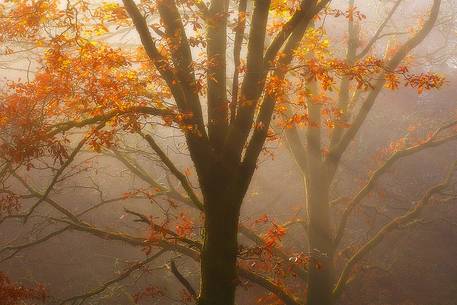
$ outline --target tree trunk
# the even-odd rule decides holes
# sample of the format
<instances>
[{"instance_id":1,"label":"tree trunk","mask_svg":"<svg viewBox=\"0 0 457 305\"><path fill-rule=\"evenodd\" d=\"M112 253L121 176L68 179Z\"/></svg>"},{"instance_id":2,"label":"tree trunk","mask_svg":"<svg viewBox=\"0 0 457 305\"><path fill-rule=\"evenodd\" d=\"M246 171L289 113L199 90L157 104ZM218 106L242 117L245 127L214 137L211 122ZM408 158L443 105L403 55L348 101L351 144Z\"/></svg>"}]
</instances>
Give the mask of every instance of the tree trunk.
<instances>
[{"instance_id":1,"label":"tree trunk","mask_svg":"<svg viewBox=\"0 0 457 305\"><path fill-rule=\"evenodd\" d=\"M235 292L237 284L237 268L236 264L238 247L237 240L239 214L242 196L238 196L237 192L221 191L224 182L219 180L219 185L210 190L205 197L205 227L203 247L201 254L201 281L200 294L198 302L199 305L233 305L235 300Z\"/></svg>"},{"instance_id":2,"label":"tree trunk","mask_svg":"<svg viewBox=\"0 0 457 305\"><path fill-rule=\"evenodd\" d=\"M334 250L330 221L329 200L329 184L324 174L320 172L310 179L307 186L307 196L309 247L311 254L311 262L309 268L309 277L307 299L307 305L329 305L333 304L332 293L334 282L334 260L333 262Z\"/></svg>"}]
</instances>

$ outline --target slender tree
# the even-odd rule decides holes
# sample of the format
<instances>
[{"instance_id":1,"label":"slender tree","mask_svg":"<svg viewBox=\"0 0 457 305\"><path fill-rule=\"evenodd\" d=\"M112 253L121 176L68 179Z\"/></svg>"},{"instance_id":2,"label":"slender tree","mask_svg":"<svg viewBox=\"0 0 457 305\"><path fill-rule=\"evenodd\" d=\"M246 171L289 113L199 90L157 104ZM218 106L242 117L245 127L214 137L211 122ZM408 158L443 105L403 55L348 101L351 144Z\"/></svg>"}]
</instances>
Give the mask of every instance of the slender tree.
<instances>
[{"instance_id":1,"label":"slender tree","mask_svg":"<svg viewBox=\"0 0 457 305\"><path fill-rule=\"evenodd\" d=\"M305 102L308 125L304 133L296 124L289 125L284 132L288 148L303 176L306 199L308 247L311 251L312 260L317 264L311 264L309 270L307 304L332 304L341 294L347 283L353 268L359 262L390 232L419 217L420 212L430 199L430 192L439 192L434 188L428 192L424 199L408 212L384 226L345 262L345 267L335 270L335 256L341 244L349 218L358 205L374 188L379 178L400 159L407 157L431 147L435 147L455 140L455 121L446 122L439 128L414 143L395 148L388 159L376 170L371 175L364 187L351 198L339 219L332 218L336 213L338 198L332 198L332 184L338 180L342 165L342 158L369 115L381 91L385 88L398 88L398 78L391 73L397 70L407 71L405 67L401 67L403 61L429 34L437 20L441 1L434 1L426 20L414 34L392 50L388 49L383 69L374 72L376 76L369 84L368 92L361 80L347 73L341 76L335 100L337 114L329 123L327 114L332 104L324 101L326 97L325 82L307 79L302 85L310 96ZM403 1L395 1L386 16L372 36L364 44L360 39L361 25L365 16L360 15L354 1L350 0L346 11L347 17L347 42L345 64L353 67L370 58L378 41L385 36L402 35L401 33L385 33L385 29ZM424 89L423 85L417 84L419 94ZM286 112L291 113L293 108L287 105ZM290 97L292 102L297 97ZM337 14L345 14L341 11Z\"/></svg>"}]
</instances>

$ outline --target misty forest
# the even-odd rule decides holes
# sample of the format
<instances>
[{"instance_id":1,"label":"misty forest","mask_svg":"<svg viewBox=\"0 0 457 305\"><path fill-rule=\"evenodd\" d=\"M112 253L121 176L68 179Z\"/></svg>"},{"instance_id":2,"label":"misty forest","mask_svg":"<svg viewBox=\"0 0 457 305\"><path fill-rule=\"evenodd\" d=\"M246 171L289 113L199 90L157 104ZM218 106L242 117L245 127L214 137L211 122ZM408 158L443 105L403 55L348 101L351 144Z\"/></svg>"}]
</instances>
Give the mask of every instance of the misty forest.
<instances>
[{"instance_id":1,"label":"misty forest","mask_svg":"<svg viewBox=\"0 0 457 305\"><path fill-rule=\"evenodd\" d=\"M0 0L0 305L141 305L457 305L457 0L13 0Z\"/></svg>"}]
</instances>

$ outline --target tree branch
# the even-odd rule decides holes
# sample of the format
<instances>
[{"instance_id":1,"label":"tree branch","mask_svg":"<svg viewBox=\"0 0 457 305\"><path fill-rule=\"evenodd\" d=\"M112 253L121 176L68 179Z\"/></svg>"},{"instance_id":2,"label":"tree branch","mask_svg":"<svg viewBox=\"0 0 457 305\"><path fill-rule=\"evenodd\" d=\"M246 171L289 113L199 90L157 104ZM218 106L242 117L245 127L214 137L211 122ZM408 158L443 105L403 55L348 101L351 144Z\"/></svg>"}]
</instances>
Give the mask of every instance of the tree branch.
<instances>
[{"instance_id":1,"label":"tree branch","mask_svg":"<svg viewBox=\"0 0 457 305\"><path fill-rule=\"evenodd\" d=\"M449 185L457 167L457 160L450 168L446 177L443 182L432 187L428 190L426 192L420 201L411 209L406 213L395 218L384 226L368 241L350 258L343 269L335 287L332 293L334 297L338 297L344 288L351 272L354 266L369 253L369 251L381 242L387 234L396 229L400 228L404 225L411 222L419 216L425 206L428 205L432 196L440 192L449 186Z\"/></svg>"},{"instance_id":2,"label":"tree branch","mask_svg":"<svg viewBox=\"0 0 457 305\"><path fill-rule=\"evenodd\" d=\"M371 91L366 98L358 114L352 123L351 126L342 137L341 141L330 151L326 160L329 170L330 177L333 177L340 159L364 122L374 104L386 81L385 76L386 72L382 72L379 76ZM388 61L385 68L386 71L394 71L407 54L422 42L432 29L437 19L440 7L441 0L434 0L429 17L421 29L398 50L391 60Z\"/></svg>"},{"instance_id":3,"label":"tree branch","mask_svg":"<svg viewBox=\"0 0 457 305\"><path fill-rule=\"evenodd\" d=\"M158 145L150 135L145 135L141 134L151 147L157 154L162 161L172 173L181 183L182 186L188 195L191 200L198 209L203 210L203 205L194 192L191 186L188 181L186 176L179 171L174 164L168 157L165 153Z\"/></svg>"},{"instance_id":4,"label":"tree branch","mask_svg":"<svg viewBox=\"0 0 457 305\"><path fill-rule=\"evenodd\" d=\"M373 173L369 180L365 185L349 203L343 214L337 229L336 237L334 242L336 247L338 245L343 237L345 228L351 213L354 209L373 188L380 177L398 160L422 151L428 148L435 147L451 141L457 140L457 134L445 137L437 140L436 137L443 131L453 126L457 125L457 121L455 121L438 128L428 140L424 142L400 151L395 152L386 162Z\"/></svg>"},{"instance_id":5,"label":"tree branch","mask_svg":"<svg viewBox=\"0 0 457 305\"><path fill-rule=\"evenodd\" d=\"M372 37L366 46L360 53L356 55L355 60L357 60L361 59L366 56L371 49L375 42L380 39L384 35L381 35L382 31L383 31L387 24L391 19L396 11L403 0L397 0L386 18L383 22L379 27L375 34Z\"/></svg>"},{"instance_id":6,"label":"tree branch","mask_svg":"<svg viewBox=\"0 0 457 305\"><path fill-rule=\"evenodd\" d=\"M60 305L64 305L64 304L73 302L79 300L86 300L89 298L101 293L107 289L108 287L125 279L132 273L140 269L160 256L168 250L162 249L157 253L131 266L121 273L116 277L104 283L99 287L95 289L84 294L79 295L68 298L60 302Z\"/></svg>"},{"instance_id":7,"label":"tree branch","mask_svg":"<svg viewBox=\"0 0 457 305\"><path fill-rule=\"evenodd\" d=\"M171 272L177 279L185 288L190 294L193 298L195 301L197 298L197 294L194 289L190 283L179 271L176 266L175 262L172 260L168 266Z\"/></svg>"}]
</instances>

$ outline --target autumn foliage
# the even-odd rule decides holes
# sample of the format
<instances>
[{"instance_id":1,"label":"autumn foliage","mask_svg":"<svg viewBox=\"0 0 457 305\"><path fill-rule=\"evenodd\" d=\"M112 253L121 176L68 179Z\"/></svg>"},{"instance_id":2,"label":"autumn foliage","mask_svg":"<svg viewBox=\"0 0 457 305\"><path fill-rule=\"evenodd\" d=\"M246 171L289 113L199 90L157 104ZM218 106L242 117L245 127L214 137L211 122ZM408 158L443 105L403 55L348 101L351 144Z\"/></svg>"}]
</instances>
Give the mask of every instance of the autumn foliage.
<instances>
[{"instance_id":1,"label":"autumn foliage","mask_svg":"<svg viewBox=\"0 0 457 305\"><path fill-rule=\"evenodd\" d=\"M47 295L45 289L41 286L37 286L29 288L25 287L18 283L12 282L4 272L0 272L0 305L16 305L23 304L23 302L27 302L27 304L36 303L34 304L40 303L45 301Z\"/></svg>"},{"instance_id":2,"label":"autumn foliage","mask_svg":"<svg viewBox=\"0 0 457 305\"><path fill-rule=\"evenodd\" d=\"M85 1L80 1L68 8L61 8L57 1L13 1L2 4L0 12L3 24L0 39L3 44L3 54L12 56L21 50L15 42L26 42L43 53L37 64L38 71L30 81L11 81L6 84L1 108L3 133L8 132L2 143L2 152L18 163L42 156L49 156L61 161L69 156L65 148L69 138L60 133L93 117L109 116L109 130L100 131L92 135L91 146L96 150L114 145L116 132L136 132L144 128L144 116L153 113L161 116L165 125L175 124L186 132L192 132L194 126L184 123L187 113L178 113L170 101L171 92L163 78L147 61L147 56L141 48L133 49L117 47L97 38L131 25L127 14L122 6L112 3L95 6ZM367 90L371 89L374 76L385 71L386 87L392 89L407 86L417 89L418 93L441 87L444 81L442 77L434 73L412 73L407 66L400 66L391 71L386 65L389 57L381 58L371 55L351 63L334 56L325 32L311 27L306 32L300 46L294 53L294 62L281 68L281 51L271 65L289 72L297 78L292 81L279 78L273 74L268 78L265 90L277 99L276 110L281 114L285 108L284 102L302 108L308 98L323 105L323 113L327 117L323 122L330 128L346 125L339 120L339 110L330 96L339 78L346 77L354 81L357 88ZM298 5L298 0L289 6L280 1L272 3L271 9L277 20L267 33L272 37L277 34L286 19ZM193 63L197 77L195 90L201 95L205 95L205 79L212 76L206 74L206 65L214 65L213 59L202 56ZM189 43L196 48L204 47L204 38L200 33L202 18L198 15L185 15L186 21L190 23L195 31L190 35ZM329 15L338 18L363 20L364 16L355 7L347 11L329 10L322 12L319 18ZM314 125L306 112L295 107L293 115L284 117L283 125L298 124ZM173 55L165 46L173 42L162 35L155 41L165 59ZM311 81L318 81L324 92L317 96L310 93L305 84ZM160 34L163 29L163 24L155 23L150 26ZM180 4L194 10L196 5L189 0ZM145 12L153 11L156 6L144 4ZM242 62L239 69L241 76L245 70ZM43 30L47 27L52 27L52 33ZM289 101L289 95L297 96Z\"/></svg>"}]
</instances>

